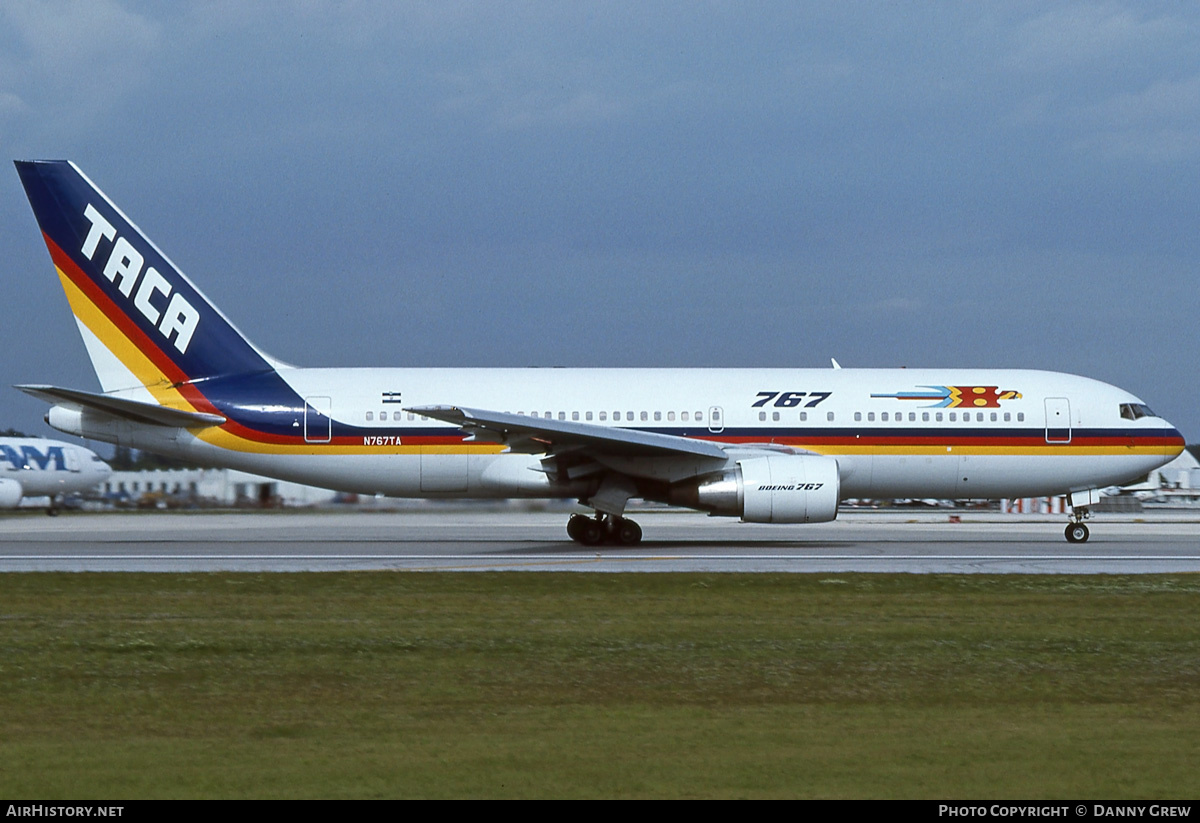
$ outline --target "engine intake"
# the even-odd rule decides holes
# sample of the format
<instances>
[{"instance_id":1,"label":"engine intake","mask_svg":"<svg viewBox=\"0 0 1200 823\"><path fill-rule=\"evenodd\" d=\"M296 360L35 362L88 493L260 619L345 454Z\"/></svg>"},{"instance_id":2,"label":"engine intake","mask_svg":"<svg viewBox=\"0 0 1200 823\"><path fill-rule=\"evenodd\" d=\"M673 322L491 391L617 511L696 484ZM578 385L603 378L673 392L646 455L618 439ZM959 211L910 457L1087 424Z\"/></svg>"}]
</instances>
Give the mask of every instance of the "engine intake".
<instances>
[{"instance_id":1,"label":"engine intake","mask_svg":"<svg viewBox=\"0 0 1200 823\"><path fill-rule=\"evenodd\" d=\"M745 522L762 523L794 523L827 522L836 519L840 490L840 483L837 463L833 458L816 455L768 455L738 460L734 468L700 479L697 483L673 490L670 502L706 511L713 515L738 516Z\"/></svg>"},{"instance_id":2,"label":"engine intake","mask_svg":"<svg viewBox=\"0 0 1200 823\"><path fill-rule=\"evenodd\" d=\"M21 502L23 495L23 487L18 481L8 478L0 479L0 508L7 509L16 508Z\"/></svg>"}]
</instances>

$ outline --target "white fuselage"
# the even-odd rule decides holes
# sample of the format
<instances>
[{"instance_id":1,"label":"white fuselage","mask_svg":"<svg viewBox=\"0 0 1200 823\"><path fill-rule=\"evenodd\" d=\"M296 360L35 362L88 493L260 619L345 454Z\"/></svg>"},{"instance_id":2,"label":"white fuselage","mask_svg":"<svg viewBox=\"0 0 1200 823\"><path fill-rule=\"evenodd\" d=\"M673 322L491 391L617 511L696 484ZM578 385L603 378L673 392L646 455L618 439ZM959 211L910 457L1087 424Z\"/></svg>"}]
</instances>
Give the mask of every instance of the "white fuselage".
<instances>
[{"instance_id":1,"label":"white fuselage","mask_svg":"<svg viewBox=\"0 0 1200 823\"><path fill-rule=\"evenodd\" d=\"M549 479L537 454L507 453L503 444L470 441L455 427L407 410L413 407L442 404L489 409L537 418L656 432L720 442L735 457L739 448L783 448L828 456L837 460L842 498L991 498L1059 494L1125 482L1169 461L1183 449L1183 439L1158 416L1122 417L1123 410L1142 401L1119 388L1079 376L1029 370L828 369L282 369L277 373L305 404L290 408L256 407L254 397L230 398L231 418L253 413L275 425L276 437L248 429L187 431L124 424L121 433L102 426L76 433L338 490L406 497L569 497L580 493L580 484ZM639 477L670 479L697 474L687 458L610 458L607 467Z\"/></svg>"}]
</instances>

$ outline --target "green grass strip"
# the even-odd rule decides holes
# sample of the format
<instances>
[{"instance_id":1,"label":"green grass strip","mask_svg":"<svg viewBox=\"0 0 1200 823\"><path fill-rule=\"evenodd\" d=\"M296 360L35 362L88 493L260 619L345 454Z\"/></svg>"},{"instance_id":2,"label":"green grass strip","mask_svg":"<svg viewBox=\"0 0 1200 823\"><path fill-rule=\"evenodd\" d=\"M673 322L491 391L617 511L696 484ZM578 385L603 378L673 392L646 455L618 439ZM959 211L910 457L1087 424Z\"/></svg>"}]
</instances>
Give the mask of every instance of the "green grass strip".
<instances>
[{"instance_id":1,"label":"green grass strip","mask_svg":"<svg viewBox=\"0 0 1200 823\"><path fill-rule=\"evenodd\" d=\"M1058 576L337 573L333 574L0 574L0 795L31 798L714 797L1195 798L1200 787L1200 575Z\"/></svg>"}]
</instances>

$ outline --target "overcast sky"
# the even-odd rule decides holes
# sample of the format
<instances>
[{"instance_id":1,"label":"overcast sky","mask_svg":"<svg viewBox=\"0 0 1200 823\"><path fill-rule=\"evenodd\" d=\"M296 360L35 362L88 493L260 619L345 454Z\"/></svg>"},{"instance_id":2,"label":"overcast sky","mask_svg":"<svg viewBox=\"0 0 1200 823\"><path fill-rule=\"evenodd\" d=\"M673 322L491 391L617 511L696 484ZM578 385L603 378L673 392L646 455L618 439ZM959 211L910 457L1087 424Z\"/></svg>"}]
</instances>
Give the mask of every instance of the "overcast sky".
<instances>
[{"instance_id":1,"label":"overcast sky","mask_svg":"<svg viewBox=\"0 0 1200 823\"><path fill-rule=\"evenodd\" d=\"M1200 315L1200 5L1177 2L815 3L157 2L6 0L0 5L0 146L4 159L73 159L262 349L299 366L795 366L922 366L1047 368L1091 376L1129 389L1199 442L1195 329ZM0 424L47 435L43 404L6 387L19 381L99 388L12 165L0 173L0 242L4 303L0 368Z\"/></svg>"}]
</instances>

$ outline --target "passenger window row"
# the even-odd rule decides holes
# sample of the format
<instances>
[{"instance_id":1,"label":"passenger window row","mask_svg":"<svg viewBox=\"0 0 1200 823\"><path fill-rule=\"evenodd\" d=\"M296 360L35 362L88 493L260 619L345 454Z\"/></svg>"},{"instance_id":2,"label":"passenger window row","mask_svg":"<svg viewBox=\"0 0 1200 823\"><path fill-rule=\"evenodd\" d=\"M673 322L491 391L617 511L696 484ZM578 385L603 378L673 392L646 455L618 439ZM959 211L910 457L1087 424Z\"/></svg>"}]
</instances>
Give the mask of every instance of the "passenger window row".
<instances>
[{"instance_id":1,"label":"passenger window row","mask_svg":"<svg viewBox=\"0 0 1200 823\"><path fill-rule=\"evenodd\" d=\"M635 412L618 410L611 413L611 422L677 422L676 411ZM573 421L592 422L610 422L610 413L606 410L597 412L570 412L569 419ZM959 412L920 412L919 417L920 422L959 422ZM1154 415L1142 404L1121 404L1121 417L1131 420ZM975 412L974 422L1013 422L1014 415L1010 412ZM377 419L382 422L394 421L400 422L404 413L408 421L427 420L425 416L412 413L392 412L380 411ZM568 420L567 412L533 411L527 414L533 418ZM878 422L905 422L905 412L880 412L878 416ZM692 412L678 412L678 422L704 422L704 413L700 411ZM961 412L961 423L972 423L971 412ZM877 422L877 412L866 412L865 417L866 422ZM774 411L769 414L771 422L781 422L781 412ZM907 422L918 422L918 412L907 412ZM864 422L864 412L854 412L854 422ZM765 423L768 419L768 411L759 411L758 420ZM365 415L366 422L375 422L375 412L367 411ZM808 422L808 411L800 411L799 422ZM831 411L826 413L826 422L835 422L835 413ZM1018 411L1015 415L1016 422L1025 422L1025 414ZM526 412L518 410L517 415L526 416Z\"/></svg>"},{"instance_id":2,"label":"passenger window row","mask_svg":"<svg viewBox=\"0 0 1200 823\"><path fill-rule=\"evenodd\" d=\"M921 412L920 417L920 422L942 422L946 420L953 422L959 422L959 412ZM1012 422L1013 416L1012 412L995 413L975 412L974 422ZM893 413L890 421L888 412L880 412L879 417L879 422L905 422L905 413L899 412ZM971 412L965 411L961 413L961 422L966 423L972 422ZM876 422L876 412L866 412L866 422ZM908 412L907 417L907 422L917 422L917 412ZM864 417L863 412L855 412L854 419L857 423L863 421ZM1024 412L1016 412L1016 422L1024 422L1025 418Z\"/></svg>"},{"instance_id":3,"label":"passenger window row","mask_svg":"<svg viewBox=\"0 0 1200 823\"><path fill-rule=\"evenodd\" d=\"M676 422L677 413L673 411L638 412L617 410L611 412L611 422L648 422L652 421L657 422ZM610 413L605 410L597 412L589 411L583 412L573 411L568 418L573 421L594 422L592 421L608 422ZM519 410L516 414L533 418L567 420L569 413L562 411L527 412ZM704 422L705 414L701 411L690 412L683 411L678 413L678 420L682 422ZM389 411L379 411L378 421L386 422L390 419L398 422L402 420L402 412L392 412L389 419ZM428 420L425 416L407 412L407 421ZM367 411L364 418L368 422L375 422L376 412Z\"/></svg>"},{"instance_id":4,"label":"passenger window row","mask_svg":"<svg viewBox=\"0 0 1200 823\"><path fill-rule=\"evenodd\" d=\"M611 421L618 422L675 422L677 413L673 411L664 412L660 411L649 412L644 410L639 412L616 410L611 412ZM610 412L604 410L598 412L588 411L584 412L574 411L570 413L569 420L577 422L609 422ZM568 420L568 413L562 411L556 412L546 411L542 413L531 411L528 416L536 418ZM680 422L703 422L705 418L703 411L688 412L682 411L677 414ZM526 412L518 410L517 415L526 416Z\"/></svg>"}]
</instances>

